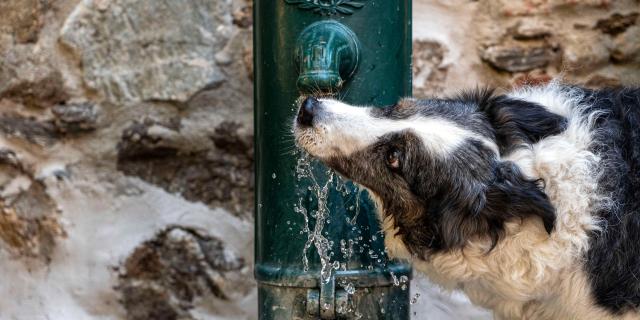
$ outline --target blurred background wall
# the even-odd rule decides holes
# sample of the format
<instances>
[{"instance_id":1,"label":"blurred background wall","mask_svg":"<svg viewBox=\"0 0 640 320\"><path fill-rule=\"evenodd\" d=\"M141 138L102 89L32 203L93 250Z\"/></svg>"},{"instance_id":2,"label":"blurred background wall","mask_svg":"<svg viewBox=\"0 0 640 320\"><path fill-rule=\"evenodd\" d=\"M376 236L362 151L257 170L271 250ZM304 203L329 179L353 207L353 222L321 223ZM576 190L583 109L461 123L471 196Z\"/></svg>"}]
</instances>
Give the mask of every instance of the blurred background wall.
<instances>
[{"instance_id":1,"label":"blurred background wall","mask_svg":"<svg viewBox=\"0 0 640 320\"><path fill-rule=\"evenodd\" d=\"M0 319L256 319L256 289L252 279L253 217L253 170L251 1L237 0L1 0L0 13ZM591 87L640 84L640 0L414 0L414 91L417 96L452 93L462 89L488 85L506 89L526 83L543 83L556 76ZM421 278L413 282L415 319L491 319L490 313L470 306L463 295L443 293Z\"/></svg>"}]
</instances>

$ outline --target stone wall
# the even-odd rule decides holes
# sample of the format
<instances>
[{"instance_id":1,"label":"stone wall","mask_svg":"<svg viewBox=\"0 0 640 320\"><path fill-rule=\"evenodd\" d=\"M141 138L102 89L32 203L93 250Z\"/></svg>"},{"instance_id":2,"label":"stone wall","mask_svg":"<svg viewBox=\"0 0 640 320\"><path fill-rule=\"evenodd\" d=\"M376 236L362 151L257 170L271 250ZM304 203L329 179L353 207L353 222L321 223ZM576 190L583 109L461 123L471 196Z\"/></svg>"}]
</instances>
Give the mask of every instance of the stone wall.
<instances>
[{"instance_id":1,"label":"stone wall","mask_svg":"<svg viewBox=\"0 0 640 320\"><path fill-rule=\"evenodd\" d=\"M488 86L506 89L525 84L544 83L553 78L561 78L568 82L593 87L624 85L640 85L640 0L484 0L476 1L458 0L414 0L414 93L420 96L454 92L462 88Z\"/></svg>"},{"instance_id":2,"label":"stone wall","mask_svg":"<svg viewBox=\"0 0 640 320\"><path fill-rule=\"evenodd\" d=\"M4 275L0 289L0 319L256 319L256 293L252 279L253 217L253 167L251 5L250 0L3 0L0 5L0 274ZM590 86L640 83L640 2L636 0L489 0L473 1L415 0L414 4L415 92L418 96L448 93L482 84L503 88L546 81L557 76ZM488 312L470 307L462 295L447 296L423 280L418 280L412 289L421 295L413 307L418 318L428 312L436 319L488 318Z\"/></svg>"}]
</instances>

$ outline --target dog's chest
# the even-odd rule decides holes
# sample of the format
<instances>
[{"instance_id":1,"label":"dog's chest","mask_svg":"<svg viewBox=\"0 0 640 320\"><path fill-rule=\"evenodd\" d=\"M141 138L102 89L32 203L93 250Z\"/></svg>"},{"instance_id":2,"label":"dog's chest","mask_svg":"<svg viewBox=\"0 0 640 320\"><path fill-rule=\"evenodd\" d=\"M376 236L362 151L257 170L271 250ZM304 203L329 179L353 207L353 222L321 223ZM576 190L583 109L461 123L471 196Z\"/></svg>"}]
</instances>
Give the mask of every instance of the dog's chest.
<instances>
[{"instance_id":1,"label":"dog's chest","mask_svg":"<svg viewBox=\"0 0 640 320\"><path fill-rule=\"evenodd\" d=\"M554 245L544 230L540 221L532 219L520 224L513 223L508 226L510 233L491 253L486 254L487 243L472 243L462 251L433 255L428 261L414 260L414 269L425 274L433 281L445 288L462 290L474 304L493 310L499 319L587 319L596 314L598 319L608 319L608 315L594 305L587 279L579 260L561 253L561 248ZM572 306L582 306L579 310Z\"/></svg>"}]
</instances>

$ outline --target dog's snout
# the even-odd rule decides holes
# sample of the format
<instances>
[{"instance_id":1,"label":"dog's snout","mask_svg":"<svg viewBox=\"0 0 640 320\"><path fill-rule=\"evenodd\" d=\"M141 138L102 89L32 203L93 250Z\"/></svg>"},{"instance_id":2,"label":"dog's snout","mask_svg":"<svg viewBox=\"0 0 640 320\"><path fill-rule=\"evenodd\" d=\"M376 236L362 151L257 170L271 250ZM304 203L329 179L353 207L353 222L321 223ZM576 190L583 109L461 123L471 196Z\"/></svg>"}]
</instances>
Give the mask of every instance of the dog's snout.
<instances>
[{"instance_id":1,"label":"dog's snout","mask_svg":"<svg viewBox=\"0 0 640 320\"><path fill-rule=\"evenodd\" d=\"M302 104L299 111L297 119L298 124L305 126L311 126L313 121L314 115L317 110L320 103L315 97L310 96L305 99Z\"/></svg>"}]
</instances>

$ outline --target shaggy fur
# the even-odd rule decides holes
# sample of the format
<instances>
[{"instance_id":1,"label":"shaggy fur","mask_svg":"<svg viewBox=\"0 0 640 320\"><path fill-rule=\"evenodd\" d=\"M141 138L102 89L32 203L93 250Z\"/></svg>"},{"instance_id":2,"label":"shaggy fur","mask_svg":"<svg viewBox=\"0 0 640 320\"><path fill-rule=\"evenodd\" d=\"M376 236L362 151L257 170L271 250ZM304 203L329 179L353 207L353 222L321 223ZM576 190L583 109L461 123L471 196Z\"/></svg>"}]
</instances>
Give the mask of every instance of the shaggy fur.
<instances>
[{"instance_id":1,"label":"shaggy fur","mask_svg":"<svg viewBox=\"0 0 640 320\"><path fill-rule=\"evenodd\" d=\"M445 288L463 290L474 303L492 309L497 319L639 319L640 293L640 89L618 89L595 91L553 83L547 86L526 88L506 95L496 95L489 91L479 91L451 99L402 100L396 105L383 108L353 107L334 100L308 98L301 106L294 129L298 145L337 171L368 189L376 204L390 255L413 261L415 267Z\"/></svg>"}]
</instances>

